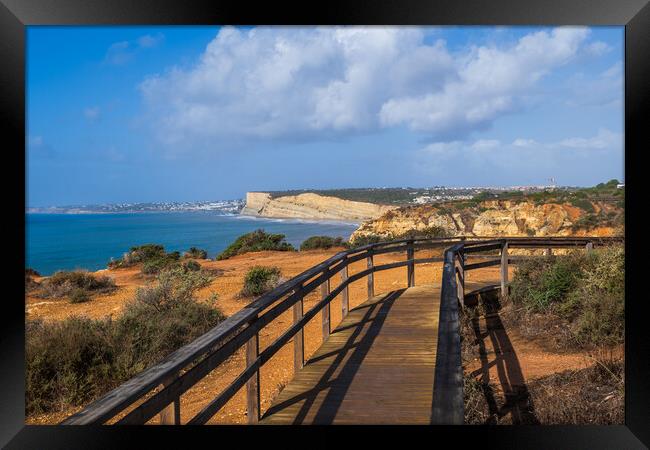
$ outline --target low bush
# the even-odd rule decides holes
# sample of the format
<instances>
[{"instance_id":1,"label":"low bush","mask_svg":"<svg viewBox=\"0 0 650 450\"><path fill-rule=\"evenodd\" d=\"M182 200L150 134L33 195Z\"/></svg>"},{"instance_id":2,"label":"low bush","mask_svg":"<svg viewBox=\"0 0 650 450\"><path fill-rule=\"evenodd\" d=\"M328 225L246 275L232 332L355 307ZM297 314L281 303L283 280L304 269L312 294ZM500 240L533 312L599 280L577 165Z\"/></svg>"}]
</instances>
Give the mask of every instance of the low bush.
<instances>
[{"instance_id":1,"label":"low bush","mask_svg":"<svg viewBox=\"0 0 650 450\"><path fill-rule=\"evenodd\" d=\"M443 227L435 226L431 226L423 229L418 229L410 230L400 234L393 234L383 235L369 234L356 237L356 238L348 243L348 248L355 248L371 244L395 240L410 239L422 239L443 238L451 236L450 232Z\"/></svg>"},{"instance_id":2,"label":"low bush","mask_svg":"<svg viewBox=\"0 0 650 450\"><path fill-rule=\"evenodd\" d=\"M244 286L240 294L245 297L258 296L270 291L279 285L281 272L278 267L273 267L253 266L246 274L244 280Z\"/></svg>"},{"instance_id":3,"label":"low bush","mask_svg":"<svg viewBox=\"0 0 650 450\"><path fill-rule=\"evenodd\" d=\"M70 405L83 405L114 387L116 383L112 373L112 366L115 356L110 321L89 319L84 317L72 317L60 322L29 321L26 325L26 388L25 397L27 414L48 412L62 409Z\"/></svg>"},{"instance_id":4,"label":"low bush","mask_svg":"<svg viewBox=\"0 0 650 450\"><path fill-rule=\"evenodd\" d=\"M413 230L408 231L398 235L394 235L391 239L393 240L408 239L421 239L442 238L449 237L450 233L444 227L436 226L431 226L423 229Z\"/></svg>"},{"instance_id":5,"label":"low bush","mask_svg":"<svg viewBox=\"0 0 650 450\"><path fill-rule=\"evenodd\" d=\"M117 260L111 260L108 264L108 269L131 267L142 262L142 272L146 274L157 274L163 269L174 265L180 258L180 253L176 251L167 253L163 246L158 244L145 244L143 245L131 247L130 251L125 253L123 257Z\"/></svg>"},{"instance_id":6,"label":"low bush","mask_svg":"<svg viewBox=\"0 0 650 450\"><path fill-rule=\"evenodd\" d=\"M195 247L191 247L188 251L183 254L184 259L185 258L206 259L207 259L207 251L202 249L199 249Z\"/></svg>"},{"instance_id":7,"label":"low bush","mask_svg":"<svg viewBox=\"0 0 650 450\"><path fill-rule=\"evenodd\" d=\"M585 211L590 214L595 213L595 209L590 201L584 198L576 198L569 200L572 205L577 207Z\"/></svg>"},{"instance_id":8,"label":"low bush","mask_svg":"<svg viewBox=\"0 0 650 450\"><path fill-rule=\"evenodd\" d=\"M295 248L285 241L285 235L281 234L274 234L266 233L263 229L259 229L243 235L237 238L229 247L216 257L216 260L222 260L227 259L233 256L240 255L245 253L269 250L276 251L293 251Z\"/></svg>"},{"instance_id":9,"label":"low bush","mask_svg":"<svg viewBox=\"0 0 650 450\"><path fill-rule=\"evenodd\" d=\"M156 285L137 290L133 301L126 306L122 315L115 323L114 330L115 345L123 349L116 357L115 370L119 377L125 381L163 358L174 350L198 337L223 320L223 314L211 304L200 303L196 301L195 292L209 284L211 278L203 272L187 272L178 267L165 270L158 275Z\"/></svg>"},{"instance_id":10,"label":"low bush","mask_svg":"<svg viewBox=\"0 0 650 450\"><path fill-rule=\"evenodd\" d=\"M371 244L379 243L384 241L391 240L391 238L373 234L369 234L365 235L359 236L352 240L348 241L348 248L356 248Z\"/></svg>"},{"instance_id":11,"label":"low bush","mask_svg":"<svg viewBox=\"0 0 650 450\"><path fill-rule=\"evenodd\" d=\"M335 238L327 236L312 236L301 243L300 250L303 251L319 249L327 249L338 246L343 246L344 242L342 237L337 237Z\"/></svg>"},{"instance_id":12,"label":"low bush","mask_svg":"<svg viewBox=\"0 0 650 450\"><path fill-rule=\"evenodd\" d=\"M69 298L70 303L81 303L86 302L90 300L90 296L87 291L81 288L76 288L70 293Z\"/></svg>"},{"instance_id":13,"label":"low bush","mask_svg":"<svg viewBox=\"0 0 650 450\"><path fill-rule=\"evenodd\" d=\"M192 260L188 260L190 261L187 261L182 264L182 268L186 271L197 271L201 270L201 264L196 261Z\"/></svg>"},{"instance_id":14,"label":"low bush","mask_svg":"<svg viewBox=\"0 0 650 450\"><path fill-rule=\"evenodd\" d=\"M81 291L83 291L87 301L92 294L110 293L116 289L113 279L107 276L99 276L83 271L58 271L51 276L43 280L40 284L40 296L46 298L59 298L69 296L75 292L75 300L71 302L77 302L81 298Z\"/></svg>"},{"instance_id":15,"label":"low bush","mask_svg":"<svg viewBox=\"0 0 650 450\"><path fill-rule=\"evenodd\" d=\"M173 257L164 256L162 257L157 257L146 261L142 264L141 273L148 275L154 275L160 273L164 269L173 267L178 266L178 260Z\"/></svg>"},{"instance_id":16,"label":"low bush","mask_svg":"<svg viewBox=\"0 0 650 450\"><path fill-rule=\"evenodd\" d=\"M518 265L511 285L509 299L516 305L523 306L526 313L530 314L539 313L557 317L565 323L570 331L573 343L579 347L617 344L623 342L624 332L624 248L620 244L608 247L595 249L590 255L575 252L570 255L531 259Z\"/></svg>"},{"instance_id":17,"label":"low bush","mask_svg":"<svg viewBox=\"0 0 650 450\"><path fill-rule=\"evenodd\" d=\"M26 410L28 414L48 412L74 406L81 406L95 399L154 364L178 348L192 341L222 321L225 317L213 304L198 302L195 297L195 292L209 283L210 278L200 272L187 272L179 267L159 273L155 286L139 289L132 300L117 319L96 320L82 317L71 317L59 322L28 321L26 325Z\"/></svg>"},{"instance_id":18,"label":"low bush","mask_svg":"<svg viewBox=\"0 0 650 450\"><path fill-rule=\"evenodd\" d=\"M530 311L539 312L546 311L552 303L564 300L568 292L574 287L581 272L581 268L585 263L585 256L576 253L568 256L556 256L549 258L542 258L529 260L517 265L515 275L510 287L510 297L513 302L523 305Z\"/></svg>"}]
</instances>

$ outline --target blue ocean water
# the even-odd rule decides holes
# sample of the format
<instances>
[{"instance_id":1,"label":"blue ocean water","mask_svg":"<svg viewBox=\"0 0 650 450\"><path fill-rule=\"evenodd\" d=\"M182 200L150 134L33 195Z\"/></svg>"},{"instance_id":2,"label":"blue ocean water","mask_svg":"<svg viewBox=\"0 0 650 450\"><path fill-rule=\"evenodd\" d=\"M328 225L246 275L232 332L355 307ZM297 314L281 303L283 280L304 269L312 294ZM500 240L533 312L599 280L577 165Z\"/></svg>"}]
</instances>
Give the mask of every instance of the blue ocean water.
<instances>
[{"instance_id":1,"label":"blue ocean water","mask_svg":"<svg viewBox=\"0 0 650 450\"><path fill-rule=\"evenodd\" d=\"M207 250L210 258L222 251L240 235L261 228L268 232L286 234L286 241L297 247L307 238L314 235L341 236L346 239L357 228L357 224L331 221L309 221L285 219L268 219L239 216L225 216L217 212L200 211L194 212L128 213L102 214L26 214L26 265L47 276L58 270L68 270L80 268L91 270L103 269L111 258L119 258L132 246L150 243L163 244L168 251L184 251L193 246Z\"/></svg>"}]
</instances>

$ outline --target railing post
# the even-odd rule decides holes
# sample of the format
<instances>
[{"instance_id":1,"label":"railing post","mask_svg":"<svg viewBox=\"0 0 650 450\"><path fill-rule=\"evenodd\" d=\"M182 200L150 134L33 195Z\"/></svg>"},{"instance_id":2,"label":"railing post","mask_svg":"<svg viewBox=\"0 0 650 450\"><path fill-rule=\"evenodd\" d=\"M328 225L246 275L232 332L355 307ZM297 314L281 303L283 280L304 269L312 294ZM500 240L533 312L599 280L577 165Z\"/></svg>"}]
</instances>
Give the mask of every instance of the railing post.
<instances>
[{"instance_id":1,"label":"railing post","mask_svg":"<svg viewBox=\"0 0 650 450\"><path fill-rule=\"evenodd\" d=\"M342 310L342 314L341 319L345 318L349 310L349 293L348 286L345 286L341 292L342 296L341 304ZM341 283L343 284L347 282L348 278L348 269L347 256L343 258L344 266L341 271Z\"/></svg>"},{"instance_id":2,"label":"railing post","mask_svg":"<svg viewBox=\"0 0 650 450\"><path fill-rule=\"evenodd\" d=\"M414 264L412 261L407 264L407 282L409 288L415 286L414 269ZM410 239L407 243L407 254L406 256L407 260L414 260L414 241Z\"/></svg>"},{"instance_id":3,"label":"railing post","mask_svg":"<svg viewBox=\"0 0 650 450\"><path fill-rule=\"evenodd\" d=\"M300 328L294 337L294 373L296 373L304 366L304 328ZM293 318L294 324L298 323L303 317L303 299L302 297L293 305ZM295 289L299 290L302 289L302 284Z\"/></svg>"},{"instance_id":4,"label":"railing post","mask_svg":"<svg viewBox=\"0 0 650 450\"><path fill-rule=\"evenodd\" d=\"M330 333L330 301L322 308L322 327L323 341L326 340ZM321 299L323 299L329 295L330 291L330 280L328 279L321 284Z\"/></svg>"},{"instance_id":5,"label":"railing post","mask_svg":"<svg viewBox=\"0 0 650 450\"><path fill-rule=\"evenodd\" d=\"M593 242L588 242L586 245L586 253L589 254L593 251Z\"/></svg>"},{"instance_id":6,"label":"railing post","mask_svg":"<svg viewBox=\"0 0 650 450\"><path fill-rule=\"evenodd\" d=\"M374 271L371 271L367 277L367 283L368 299L374 298ZM367 258L367 269L373 269L374 265L372 252L372 248L368 252L369 256Z\"/></svg>"},{"instance_id":7,"label":"railing post","mask_svg":"<svg viewBox=\"0 0 650 450\"><path fill-rule=\"evenodd\" d=\"M508 270L508 242L504 241L501 251L501 295L503 299L507 298Z\"/></svg>"},{"instance_id":8,"label":"railing post","mask_svg":"<svg viewBox=\"0 0 650 450\"><path fill-rule=\"evenodd\" d=\"M259 368L246 383L248 424L255 424L259 422L260 406L260 379ZM257 332L246 344L246 366L249 367L255 362L259 354L259 336Z\"/></svg>"},{"instance_id":9,"label":"railing post","mask_svg":"<svg viewBox=\"0 0 650 450\"><path fill-rule=\"evenodd\" d=\"M162 410L159 412L160 425L181 425L180 416L180 399L178 396L176 399ZM178 374L172 374L168 379L163 382L164 388L170 384L177 378Z\"/></svg>"},{"instance_id":10,"label":"railing post","mask_svg":"<svg viewBox=\"0 0 650 450\"><path fill-rule=\"evenodd\" d=\"M456 268L457 280L458 280L457 285L458 299L460 303L461 307L464 307L464 256L460 251L456 255L455 260L458 259L458 265L454 264Z\"/></svg>"}]
</instances>

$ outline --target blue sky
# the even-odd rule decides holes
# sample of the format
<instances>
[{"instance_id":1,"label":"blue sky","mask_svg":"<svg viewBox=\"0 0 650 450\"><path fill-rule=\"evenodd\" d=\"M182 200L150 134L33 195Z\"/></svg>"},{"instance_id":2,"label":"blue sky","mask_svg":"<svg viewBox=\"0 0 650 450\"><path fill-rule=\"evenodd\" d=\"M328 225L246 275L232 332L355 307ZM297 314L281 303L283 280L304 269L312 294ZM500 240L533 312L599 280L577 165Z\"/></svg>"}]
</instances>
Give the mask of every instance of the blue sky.
<instances>
[{"instance_id":1,"label":"blue sky","mask_svg":"<svg viewBox=\"0 0 650 450\"><path fill-rule=\"evenodd\" d=\"M300 28L296 27L29 27L27 34L27 205L38 206L117 202L172 201L241 198L246 191L309 188L547 184L551 176L561 185L591 185L613 178L623 179L623 28L437 27Z\"/></svg>"}]
</instances>

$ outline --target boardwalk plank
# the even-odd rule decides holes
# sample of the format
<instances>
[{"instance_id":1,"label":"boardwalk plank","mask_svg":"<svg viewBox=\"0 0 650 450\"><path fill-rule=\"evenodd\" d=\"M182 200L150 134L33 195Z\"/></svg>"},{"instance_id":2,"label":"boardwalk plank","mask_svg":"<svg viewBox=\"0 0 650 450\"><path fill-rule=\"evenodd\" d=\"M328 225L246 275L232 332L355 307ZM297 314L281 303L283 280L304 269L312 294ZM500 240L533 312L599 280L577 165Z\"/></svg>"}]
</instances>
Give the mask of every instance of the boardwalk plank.
<instances>
[{"instance_id":1,"label":"boardwalk plank","mask_svg":"<svg viewBox=\"0 0 650 450\"><path fill-rule=\"evenodd\" d=\"M263 416L261 424L431 424L433 392L440 309L440 285L423 285L376 296L351 310L329 337L283 390ZM468 290L479 288L481 283L468 283Z\"/></svg>"}]
</instances>

